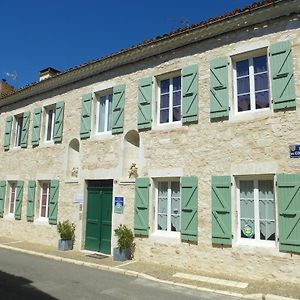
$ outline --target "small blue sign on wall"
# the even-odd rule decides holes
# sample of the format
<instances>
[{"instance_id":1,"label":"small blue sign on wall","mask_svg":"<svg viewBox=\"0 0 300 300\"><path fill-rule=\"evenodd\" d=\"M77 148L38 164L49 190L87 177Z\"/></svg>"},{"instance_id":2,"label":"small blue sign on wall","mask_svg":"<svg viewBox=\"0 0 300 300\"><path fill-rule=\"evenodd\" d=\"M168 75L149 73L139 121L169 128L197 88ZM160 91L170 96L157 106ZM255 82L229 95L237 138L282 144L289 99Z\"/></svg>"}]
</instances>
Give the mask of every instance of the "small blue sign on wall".
<instances>
[{"instance_id":1,"label":"small blue sign on wall","mask_svg":"<svg viewBox=\"0 0 300 300\"><path fill-rule=\"evenodd\" d=\"M299 158L300 156L300 145L291 145L289 146L290 152L290 158Z\"/></svg>"},{"instance_id":2,"label":"small blue sign on wall","mask_svg":"<svg viewBox=\"0 0 300 300\"><path fill-rule=\"evenodd\" d=\"M124 208L124 197L116 196L114 198L114 212L119 214L123 214Z\"/></svg>"}]
</instances>

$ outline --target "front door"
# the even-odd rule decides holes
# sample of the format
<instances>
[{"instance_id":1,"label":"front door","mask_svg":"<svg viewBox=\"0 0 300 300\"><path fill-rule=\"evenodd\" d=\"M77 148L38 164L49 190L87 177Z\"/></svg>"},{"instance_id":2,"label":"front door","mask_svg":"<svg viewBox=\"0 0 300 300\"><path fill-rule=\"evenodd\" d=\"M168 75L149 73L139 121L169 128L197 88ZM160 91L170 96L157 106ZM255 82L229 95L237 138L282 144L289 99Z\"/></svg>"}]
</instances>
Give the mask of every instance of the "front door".
<instances>
[{"instance_id":1,"label":"front door","mask_svg":"<svg viewBox=\"0 0 300 300\"><path fill-rule=\"evenodd\" d=\"M85 249L99 252L107 254L111 254L111 230L112 208L112 187L88 187L87 212L86 234Z\"/></svg>"}]
</instances>

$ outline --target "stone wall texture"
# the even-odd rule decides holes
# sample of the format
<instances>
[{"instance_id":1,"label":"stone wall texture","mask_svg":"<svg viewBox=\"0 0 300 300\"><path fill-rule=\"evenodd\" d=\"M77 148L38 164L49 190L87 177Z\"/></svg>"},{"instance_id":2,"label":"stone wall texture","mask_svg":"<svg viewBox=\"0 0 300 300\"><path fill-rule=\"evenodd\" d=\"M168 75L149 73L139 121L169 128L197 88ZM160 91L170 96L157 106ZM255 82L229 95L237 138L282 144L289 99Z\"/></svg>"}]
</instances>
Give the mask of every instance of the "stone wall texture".
<instances>
[{"instance_id":1,"label":"stone wall texture","mask_svg":"<svg viewBox=\"0 0 300 300\"><path fill-rule=\"evenodd\" d=\"M213 270L222 273L233 273L239 276L266 279L278 279L293 282L300 282L300 256L279 252L278 247L268 248L252 246L239 246L236 242L236 233L237 223L235 193L232 191L232 223L234 239L232 248L214 248L211 243L211 175L231 175L234 182L237 175L300 173L300 160L289 158L289 144L300 143L300 23L299 16L286 17L222 35L177 49L130 65L123 66L93 77L1 108L0 123L0 136L3 137L6 117L27 111L33 112L34 108L46 106L61 100L65 101L65 110L63 140L61 144L48 144L42 143L34 149L30 142L26 149L10 148L8 152L1 151L0 180L24 180L24 194L21 220L17 221L5 214L0 221L1 234L21 240L57 245L58 236L56 227L36 220L32 223L26 221L27 184L29 180L47 180L56 179L60 181L58 212L58 220L68 219L76 224L76 249L84 249L87 199L86 194L86 180L98 179L114 179L113 194L125 196L125 209L123 215L113 214L113 229L123 222L133 229L134 211L134 181L126 178L127 171L123 168L129 164L124 159L124 138L126 133L137 128L138 79L149 76L157 76L180 70L185 66L197 64L199 68L199 123L191 125L159 128L153 124L152 130L139 133L141 146L137 149L139 176L151 176L156 173L163 177L177 176L197 176L199 193L198 208L198 246L156 238L154 234L154 195L152 183L150 202L150 238L136 238L136 259L156 262L185 267L196 270ZM291 40L297 102L297 110L281 111L275 112L271 109L262 113L254 113L241 119L231 110L229 120L210 123L209 106L209 61L215 58L226 56L232 57L236 54L267 47L273 43L284 40ZM126 84L124 134L102 136L93 134L90 139L80 140L79 134L80 130L81 98L83 94L113 87L119 84ZM69 142L74 138L80 141L80 155L79 178L71 180L67 168ZM75 195L84 195L83 214L80 213L80 205L74 202ZM232 81L229 89L231 108L233 99ZM232 63L231 61L229 77L232 78ZM113 247L116 241L112 231ZM36 203L36 216L38 211L38 203ZM7 200L5 209L7 213L8 207ZM154 112L156 104L153 100ZM31 129L29 139L31 142Z\"/></svg>"}]
</instances>

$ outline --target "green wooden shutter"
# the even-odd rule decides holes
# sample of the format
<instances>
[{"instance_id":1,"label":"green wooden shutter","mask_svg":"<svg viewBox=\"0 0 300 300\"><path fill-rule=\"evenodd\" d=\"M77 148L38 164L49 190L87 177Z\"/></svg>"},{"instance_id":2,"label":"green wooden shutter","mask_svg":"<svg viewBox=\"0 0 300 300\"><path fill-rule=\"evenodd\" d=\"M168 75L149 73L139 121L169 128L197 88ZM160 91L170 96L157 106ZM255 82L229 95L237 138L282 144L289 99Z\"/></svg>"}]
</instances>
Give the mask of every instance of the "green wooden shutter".
<instances>
[{"instance_id":1,"label":"green wooden shutter","mask_svg":"<svg viewBox=\"0 0 300 300\"><path fill-rule=\"evenodd\" d=\"M26 148L28 144L29 125L30 121L30 112L24 112L23 115L22 131L21 136L21 148Z\"/></svg>"},{"instance_id":2,"label":"green wooden shutter","mask_svg":"<svg viewBox=\"0 0 300 300\"><path fill-rule=\"evenodd\" d=\"M90 137L91 129L91 119L92 99L92 93L89 93L82 96L81 118L80 133L80 137L81 139L85 139Z\"/></svg>"},{"instance_id":3,"label":"green wooden shutter","mask_svg":"<svg viewBox=\"0 0 300 300\"><path fill-rule=\"evenodd\" d=\"M285 41L270 45L269 53L270 57L271 72L272 90L272 94L273 104L274 110L296 107L296 101L294 76L291 45L291 41Z\"/></svg>"},{"instance_id":4,"label":"green wooden shutter","mask_svg":"<svg viewBox=\"0 0 300 300\"><path fill-rule=\"evenodd\" d=\"M210 119L227 118L229 115L229 104L228 81L228 63L229 65L228 57L219 58L215 59L210 62Z\"/></svg>"},{"instance_id":5,"label":"green wooden shutter","mask_svg":"<svg viewBox=\"0 0 300 300\"><path fill-rule=\"evenodd\" d=\"M194 122L198 122L198 65L192 65L182 69L181 73L182 77L182 120L183 124Z\"/></svg>"},{"instance_id":6,"label":"green wooden shutter","mask_svg":"<svg viewBox=\"0 0 300 300\"><path fill-rule=\"evenodd\" d=\"M32 145L37 146L39 145L40 137L41 119L42 112L42 108L35 108L34 111L33 119L32 134Z\"/></svg>"},{"instance_id":7,"label":"green wooden shutter","mask_svg":"<svg viewBox=\"0 0 300 300\"><path fill-rule=\"evenodd\" d=\"M232 245L231 212L231 176L212 176L211 202L212 210L212 244Z\"/></svg>"},{"instance_id":8,"label":"green wooden shutter","mask_svg":"<svg viewBox=\"0 0 300 300\"><path fill-rule=\"evenodd\" d=\"M124 115L125 95L125 85L120 85L113 88L113 101L112 122L112 133L114 134L123 132Z\"/></svg>"},{"instance_id":9,"label":"green wooden shutter","mask_svg":"<svg viewBox=\"0 0 300 300\"><path fill-rule=\"evenodd\" d=\"M135 235L144 236L148 236L149 226L149 192L150 182L149 178L136 178L135 187L135 203L134 226L134 231Z\"/></svg>"},{"instance_id":10,"label":"green wooden shutter","mask_svg":"<svg viewBox=\"0 0 300 300\"><path fill-rule=\"evenodd\" d=\"M139 80L138 89L138 121L138 129L141 130L147 129L151 129L152 113L152 77L149 77Z\"/></svg>"},{"instance_id":11,"label":"green wooden shutter","mask_svg":"<svg viewBox=\"0 0 300 300\"><path fill-rule=\"evenodd\" d=\"M194 176L188 177L182 177L181 180L181 241L189 241L198 242L198 183L198 178Z\"/></svg>"},{"instance_id":12,"label":"green wooden shutter","mask_svg":"<svg viewBox=\"0 0 300 300\"><path fill-rule=\"evenodd\" d=\"M286 252L293 252L300 253L300 174L281 174L277 176L277 193L278 197L279 229L279 250Z\"/></svg>"},{"instance_id":13,"label":"green wooden shutter","mask_svg":"<svg viewBox=\"0 0 300 300\"><path fill-rule=\"evenodd\" d=\"M0 181L0 217L3 218L4 210L5 197L6 191L6 181Z\"/></svg>"},{"instance_id":14,"label":"green wooden shutter","mask_svg":"<svg viewBox=\"0 0 300 300\"><path fill-rule=\"evenodd\" d=\"M16 220L20 220L21 218L22 209L23 191L23 186L24 182L22 181L17 181L16 188L15 213L15 218Z\"/></svg>"},{"instance_id":15,"label":"green wooden shutter","mask_svg":"<svg viewBox=\"0 0 300 300\"><path fill-rule=\"evenodd\" d=\"M57 180L51 180L50 189L49 209L49 224L57 224L57 218L58 206L59 188L59 181Z\"/></svg>"},{"instance_id":16,"label":"green wooden shutter","mask_svg":"<svg viewBox=\"0 0 300 300\"><path fill-rule=\"evenodd\" d=\"M5 129L4 136L4 142L3 146L5 151L8 151L10 146L11 134L13 119L13 117L12 116L8 116L6 119Z\"/></svg>"},{"instance_id":17,"label":"green wooden shutter","mask_svg":"<svg viewBox=\"0 0 300 300\"><path fill-rule=\"evenodd\" d=\"M35 197L36 183L34 180L30 180L28 183L28 187L27 204L27 221L32 222L34 219L34 215Z\"/></svg>"},{"instance_id":18,"label":"green wooden shutter","mask_svg":"<svg viewBox=\"0 0 300 300\"><path fill-rule=\"evenodd\" d=\"M54 128L54 134L53 138L55 143L60 143L62 140L63 130L64 112L64 105L65 105L64 101L60 101L56 103L55 115Z\"/></svg>"}]
</instances>

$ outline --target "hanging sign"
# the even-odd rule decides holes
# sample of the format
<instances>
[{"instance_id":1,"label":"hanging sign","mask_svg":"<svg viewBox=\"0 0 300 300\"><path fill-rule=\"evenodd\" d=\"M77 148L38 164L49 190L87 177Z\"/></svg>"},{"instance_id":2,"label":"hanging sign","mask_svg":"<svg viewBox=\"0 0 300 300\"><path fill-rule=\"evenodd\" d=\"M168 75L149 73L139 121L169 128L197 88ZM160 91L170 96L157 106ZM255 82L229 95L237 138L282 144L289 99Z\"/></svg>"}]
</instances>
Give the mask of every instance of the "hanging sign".
<instances>
[{"instance_id":1,"label":"hanging sign","mask_svg":"<svg viewBox=\"0 0 300 300\"><path fill-rule=\"evenodd\" d=\"M124 208L124 197L116 196L114 198L114 212L118 214L123 214Z\"/></svg>"},{"instance_id":2,"label":"hanging sign","mask_svg":"<svg viewBox=\"0 0 300 300\"><path fill-rule=\"evenodd\" d=\"M290 158L299 158L300 156L300 145L291 145L289 146L290 152Z\"/></svg>"}]
</instances>

